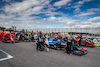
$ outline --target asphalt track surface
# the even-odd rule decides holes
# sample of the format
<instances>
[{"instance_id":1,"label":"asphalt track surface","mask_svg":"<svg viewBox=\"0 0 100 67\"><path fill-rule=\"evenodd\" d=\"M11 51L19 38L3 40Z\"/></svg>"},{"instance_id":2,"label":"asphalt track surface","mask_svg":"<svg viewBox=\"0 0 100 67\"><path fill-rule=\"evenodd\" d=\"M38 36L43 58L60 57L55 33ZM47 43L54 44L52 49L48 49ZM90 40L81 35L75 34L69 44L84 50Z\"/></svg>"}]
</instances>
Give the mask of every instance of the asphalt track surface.
<instances>
[{"instance_id":1,"label":"asphalt track surface","mask_svg":"<svg viewBox=\"0 0 100 67\"><path fill-rule=\"evenodd\" d=\"M97 47L93 48L87 47L88 49L88 54L81 56L74 55L70 55L66 54L63 50L58 50L50 49L50 52L42 51L37 51L36 48L36 44L32 42L23 42L12 44L8 43L4 43L0 42L0 49L1 49L6 52L10 55L14 57L13 58L2 61L0 61L0 67L100 67L100 47ZM1 50L0 55L0 59L4 57L6 57Z\"/></svg>"}]
</instances>

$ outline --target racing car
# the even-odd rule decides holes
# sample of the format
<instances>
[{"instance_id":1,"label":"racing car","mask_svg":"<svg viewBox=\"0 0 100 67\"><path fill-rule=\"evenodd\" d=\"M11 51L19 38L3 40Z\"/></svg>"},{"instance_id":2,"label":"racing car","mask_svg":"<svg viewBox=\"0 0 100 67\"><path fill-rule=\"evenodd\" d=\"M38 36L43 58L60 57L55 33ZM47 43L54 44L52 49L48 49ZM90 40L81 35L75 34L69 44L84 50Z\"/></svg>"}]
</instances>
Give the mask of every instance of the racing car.
<instances>
[{"instance_id":1,"label":"racing car","mask_svg":"<svg viewBox=\"0 0 100 67\"><path fill-rule=\"evenodd\" d=\"M83 46L94 47L95 47L95 45L93 41L86 38L87 39L83 39L81 42L82 47Z\"/></svg>"},{"instance_id":2,"label":"racing car","mask_svg":"<svg viewBox=\"0 0 100 67\"><path fill-rule=\"evenodd\" d=\"M77 46L77 42L76 44L73 44L71 48L71 53L77 55L81 55L79 56L87 54L87 48ZM64 49L65 53L67 49L67 45Z\"/></svg>"},{"instance_id":3,"label":"racing car","mask_svg":"<svg viewBox=\"0 0 100 67\"><path fill-rule=\"evenodd\" d=\"M92 40L90 41L93 41L95 45L100 45L100 37L92 37L88 39Z\"/></svg>"},{"instance_id":4,"label":"racing car","mask_svg":"<svg viewBox=\"0 0 100 67\"><path fill-rule=\"evenodd\" d=\"M86 38L81 40L81 44L79 45L83 46L94 47L95 47L95 45L93 41L88 39L89 38ZM79 44L79 39L76 39L77 44Z\"/></svg>"},{"instance_id":5,"label":"racing car","mask_svg":"<svg viewBox=\"0 0 100 67\"><path fill-rule=\"evenodd\" d=\"M60 49L65 47L67 43L62 40L54 38L47 38L46 37L45 42L48 46L49 47L51 47L52 49L52 47L57 50L57 48L61 48Z\"/></svg>"},{"instance_id":6,"label":"racing car","mask_svg":"<svg viewBox=\"0 0 100 67\"><path fill-rule=\"evenodd\" d=\"M15 38L15 34L13 33L8 33L4 34L3 42L8 43L13 42L17 42L19 41Z\"/></svg>"}]
</instances>

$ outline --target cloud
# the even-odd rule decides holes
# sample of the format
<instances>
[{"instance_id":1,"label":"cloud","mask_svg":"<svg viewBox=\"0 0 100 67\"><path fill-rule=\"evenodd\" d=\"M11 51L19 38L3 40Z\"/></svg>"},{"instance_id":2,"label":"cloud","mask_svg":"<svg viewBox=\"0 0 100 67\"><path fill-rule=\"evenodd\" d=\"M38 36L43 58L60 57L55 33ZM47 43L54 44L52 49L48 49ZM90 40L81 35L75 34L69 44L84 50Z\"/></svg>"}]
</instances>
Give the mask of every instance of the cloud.
<instances>
[{"instance_id":1,"label":"cloud","mask_svg":"<svg viewBox=\"0 0 100 67\"><path fill-rule=\"evenodd\" d=\"M77 17L82 16L92 15L96 14L93 12L88 12L84 13L81 13L77 15L74 16L76 17L79 16Z\"/></svg>"},{"instance_id":2,"label":"cloud","mask_svg":"<svg viewBox=\"0 0 100 67\"><path fill-rule=\"evenodd\" d=\"M50 10L45 10L47 11L41 12L43 13L47 16L51 16L60 15L64 15L60 12L54 12Z\"/></svg>"},{"instance_id":3,"label":"cloud","mask_svg":"<svg viewBox=\"0 0 100 67\"><path fill-rule=\"evenodd\" d=\"M1 0L5 2L10 2L12 0Z\"/></svg>"},{"instance_id":4,"label":"cloud","mask_svg":"<svg viewBox=\"0 0 100 67\"><path fill-rule=\"evenodd\" d=\"M71 6L71 8L79 8L83 5L74 5L76 6Z\"/></svg>"},{"instance_id":5,"label":"cloud","mask_svg":"<svg viewBox=\"0 0 100 67\"><path fill-rule=\"evenodd\" d=\"M50 22L57 22L55 23L61 22L66 23L67 26L73 26L75 23L76 22L79 20L74 20L67 17L48 17L50 18L45 18L42 20Z\"/></svg>"},{"instance_id":6,"label":"cloud","mask_svg":"<svg viewBox=\"0 0 100 67\"><path fill-rule=\"evenodd\" d=\"M89 28L93 27L97 28L100 27L100 22L96 23L91 22L94 21L100 21L100 17L95 17L88 19L85 21L81 21L80 23L80 27L84 28L91 27Z\"/></svg>"},{"instance_id":7,"label":"cloud","mask_svg":"<svg viewBox=\"0 0 100 67\"><path fill-rule=\"evenodd\" d=\"M87 10L88 12L99 11L100 11L100 7L98 8L92 8Z\"/></svg>"},{"instance_id":8,"label":"cloud","mask_svg":"<svg viewBox=\"0 0 100 67\"><path fill-rule=\"evenodd\" d=\"M95 28L96 28L100 27L100 22L98 23L91 23L91 25L81 25L82 28L92 28L90 27Z\"/></svg>"},{"instance_id":9,"label":"cloud","mask_svg":"<svg viewBox=\"0 0 100 67\"><path fill-rule=\"evenodd\" d=\"M33 14L37 15L43 13L42 9L43 11L43 8L47 7L47 4L48 6L50 1L48 0L49 1L43 0L24 0L21 2L15 2L10 4L12 5L7 5L1 9L8 15L8 16L5 16L9 18L9 14L10 15L13 15L15 19L17 15L18 17L16 18L20 17L21 20L22 16L26 16L24 17L28 16L29 18L29 15L33 15ZM25 19L26 19L26 18L25 17Z\"/></svg>"},{"instance_id":10,"label":"cloud","mask_svg":"<svg viewBox=\"0 0 100 67\"><path fill-rule=\"evenodd\" d=\"M31 27L32 29L33 27L32 26L34 26L33 23L40 23L42 21L40 17L41 16L35 16L37 15L43 13L42 9L43 11L43 8L48 7L48 6L50 2L49 0L48 1L46 0L24 0L21 2L17 2L11 3L10 0L9 1L5 0L4 1L10 2L10 5L7 4L6 6L2 7L1 11L2 10L6 13L4 14L0 14L0 18L1 22L0 20L0 26L9 27L14 26L14 25L20 28L24 28L25 27L30 28L30 27L25 26L27 25L31 25ZM33 15L34 15L34 16L30 16ZM11 23L12 22L14 23Z\"/></svg>"},{"instance_id":11,"label":"cloud","mask_svg":"<svg viewBox=\"0 0 100 67\"><path fill-rule=\"evenodd\" d=\"M54 3L54 6L59 6L59 7L67 4L73 0L61 0L59 1Z\"/></svg>"},{"instance_id":12,"label":"cloud","mask_svg":"<svg viewBox=\"0 0 100 67\"><path fill-rule=\"evenodd\" d=\"M82 21L81 24L86 25L91 25L93 23L89 21Z\"/></svg>"},{"instance_id":13,"label":"cloud","mask_svg":"<svg viewBox=\"0 0 100 67\"><path fill-rule=\"evenodd\" d=\"M55 17L48 17L50 18L45 18L42 20L47 21L55 21L53 22L58 21L59 21L59 19Z\"/></svg>"},{"instance_id":14,"label":"cloud","mask_svg":"<svg viewBox=\"0 0 100 67\"><path fill-rule=\"evenodd\" d=\"M25 1L17 3L13 3L10 5L5 6L5 7L4 11L8 13L15 13L26 10L27 9L38 4L39 4L39 2L35 0L33 1L32 1L28 0L30 1Z\"/></svg>"},{"instance_id":15,"label":"cloud","mask_svg":"<svg viewBox=\"0 0 100 67\"><path fill-rule=\"evenodd\" d=\"M69 20L66 24L66 25L71 26L75 25L75 22L78 20Z\"/></svg>"},{"instance_id":16,"label":"cloud","mask_svg":"<svg viewBox=\"0 0 100 67\"><path fill-rule=\"evenodd\" d=\"M94 23L86 21L85 22L81 21L83 22L79 22L81 23L73 26L71 26L69 27L76 28L100 28L100 22L98 23Z\"/></svg>"},{"instance_id":17,"label":"cloud","mask_svg":"<svg viewBox=\"0 0 100 67\"><path fill-rule=\"evenodd\" d=\"M76 4L84 4L85 2L89 2L93 0L83 0L81 1L76 2Z\"/></svg>"},{"instance_id":18,"label":"cloud","mask_svg":"<svg viewBox=\"0 0 100 67\"><path fill-rule=\"evenodd\" d=\"M18 29L24 29L22 28L26 29L29 29L38 28L40 26L38 25L35 24L41 22L41 20L33 20L21 21L23 20L19 21L12 21L14 20L10 21L10 19L7 23L7 21L2 21L0 24L0 26L7 27L5 28L10 28L12 26L16 26L18 31ZM40 25L41 28L43 26L41 25ZM44 26L45 28L45 25Z\"/></svg>"},{"instance_id":19,"label":"cloud","mask_svg":"<svg viewBox=\"0 0 100 67\"><path fill-rule=\"evenodd\" d=\"M100 22L98 23L91 23L93 24L89 27L99 27L100 29Z\"/></svg>"},{"instance_id":20,"label":"cloud","mask_svg":"<svg viewBox=\"0 0 100 67\"><path fill-rule=\"evenodd\" d=\"M74 6L71 6L71 8L80 8L84 3L92 1L93 0L82 0L77 2L76 2Z\"/></svg>"},{"instance_id":21,"label":"cloud","mask_svg":"<svg viewBox=\"0 0 100 67\"><path fill-rule=\"evenodd\" d=\"M27 10L19 13L19 15L26 15L37 14L35 15L42 13L42 11L41 11L43 8L43 6L35 6L34 8L30 8Z\"/></svg>"},{"instance_id":22,"label":"cloud","mask_svg":"<svg viewBox=\"0 0 100 67\"><path fill-rule=\"evenodd\" d=\"M46 21L59 22L67 22L65 21L69 18L65 17L48 17L50 18L45 18L42 20Z\"/></svg>"},{"instance_id":23,"label":"cloud","mask_svg":"<svg viewBox=\"0 0 100 67\"><path fill-rule=\"evenodd\" d=\"M9 15L8 17L8 15L0 14L0 19L7 19L15 17L13 15Z\"/></svg>"},{"instance_id":24,"label":"cloud","mask_svg":"<svg viewBox=\"0 0 100 67\"><path fill-rule=\"evenodd\" d=\"M41 19L36 20L36 18L39 18L37 16L31 17L30 16L20 16L20 17L14 17L13 15L10 16L10 15L6 16L5 15L0 15L0 19L1 21L0 21L0 26L3 26L3 27L10 28L11 26L16 26L17 27L17 29L22 29L23 28L27 29L27 28L31 28L31 29L36 26L34 26L34 23L39 23L43 21ZM29 27L29 26L31 26ZM29 26L28 25L29 25ZM33 27L32 27L33 26ZM38 26L37 27L38 27Z\"/></svg>"},{"instance_id":25,"label":"cloud","mask_svg":"<svg viewBox=\"0 0 100 67\"><path fill-rule=\"evenodd\" d=\"M71 3L69 3L68 6L71 6Z\"/></svg>"},{"instance_id":26,"label":"cloud","mask_svg":"<svg viewBox=\"0 0 100 67\"><path fill-rule=\"evenodd\" d=\"M76 8L74 11L74 13L76 13L80 12L80 8Z\"/></svg>"},{"instance_id":27,"label":"cloud","mask_svg":"<svg viewBox=\"0 0 100 67\"><path fill-rule=\"evenodd\" d=\"M9 4L8 4L0 9L0 10L4 11L5 12L4 15L2 11L2 14L0 14L0 26L3 26L8 28L12 26L16 26L18 30L19 29L24 29L22 28L29 29L38 28L49 27L53 27L51 28L64 26L71 27L75 26L80 27L89 27L93 26L92 20L93 21L100 21L99 19L100 19L100 18L97 18L98 17L91 18L87 20L89 17L88 15L92 15L96 14L92 11L100 11L99 9L100 9L100 8L93 8L87 10L87 12L79 12L81 11L80 8L85 2L89 2L93 0L82 0L77 2L73 4L73 3L70 2L74 0L61 0L54 3L54 5L50 4L50 1L52 0L22 0L22 2L10 2L12 0L2 0L8 2L9 2L11 3ZM74 8L75 10L71 12L78 13L76 14L74 19L71 19L74 17L71 17L63 11L62 12L60 11L56 11L58 6L58 8L64 6L65 8L64 4L65 5L69 7ZM75 17L85 18L86 19L83 19L87 21L80 21L76 20L77 18ZM46 25L45 23L50 24L50 23L54 23L56 25L50 26L51 25ZM98 24L97 22L98 25L94 24L96 28L96 26L100 26L99 22ZM72 14L71 16L73 16ZM70 15L70 12L69 13ZM78 24L79 23L81 24Z\"/></svg>"},{"instance_id":28,"label":"cloud","mask_svg":"<svg viewBox=\"0 0 100 67\"><path fill-rule=\"evenodd\" d=\"M38 11L43 8L48 4L49 4L49 1L41 0L43 1L39 0L24 0L23 2L19 2L11 3L11 5L6 5L3 9L6 13L13 14L24 13L22 12L26 13L24 12L30 10L30 7L32 9L33 7L33 11L37 11L36 10Z\"/></svg>"},{"instance_id":29,"label":"cloud","mask_svg":"<svg viewBox=\"0 0 100 67\"><path fill-rule=\"evenodd\" d=\"M88 19L88 21L100 21L100 16L98 17L96 17Z\"/></svg>"}]
</instances>

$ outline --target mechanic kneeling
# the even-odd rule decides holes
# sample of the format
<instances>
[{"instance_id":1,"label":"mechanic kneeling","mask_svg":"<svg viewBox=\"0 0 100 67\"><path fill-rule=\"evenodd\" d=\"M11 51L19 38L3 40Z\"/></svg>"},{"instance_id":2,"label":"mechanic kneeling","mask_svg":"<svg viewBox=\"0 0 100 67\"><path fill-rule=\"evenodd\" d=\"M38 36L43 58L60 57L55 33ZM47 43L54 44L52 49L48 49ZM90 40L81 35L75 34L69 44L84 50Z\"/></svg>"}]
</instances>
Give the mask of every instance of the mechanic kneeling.
<instances>
[{"instance_id":1,"label":"mechanic kneeling","mask_svg":"<svg viewBox=\"0 0 100 67\"><path fill-rule=\"evenodd\" d=\"M37 44L37 49L36 47L37 51L39 50L42 51L44 49L42 49L44 46L44 40L42 38L42 33L40 31L38 34L38 40L36 44Z\"/></svg>"},{"instance_id":2,"label":"mechanic kneeling","mask_svg":"<svg viewBox=\"0 0 100 67\"><path fill-rule=\"evenodd\" d=\"M66 53L69 54L73 52L73 47L74 39L73 38L69 38L67 42Z\"/></svg>"}]
</instances>

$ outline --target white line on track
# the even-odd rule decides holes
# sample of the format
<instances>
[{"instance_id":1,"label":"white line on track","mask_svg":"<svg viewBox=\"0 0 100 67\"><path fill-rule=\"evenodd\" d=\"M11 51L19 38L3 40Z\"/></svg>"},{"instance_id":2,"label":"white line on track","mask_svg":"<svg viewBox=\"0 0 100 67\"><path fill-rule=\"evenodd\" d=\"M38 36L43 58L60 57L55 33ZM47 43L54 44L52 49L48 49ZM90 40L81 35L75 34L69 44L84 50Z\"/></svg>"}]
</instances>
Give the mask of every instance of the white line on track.
<instances>
[{"instance_id":1,"label":"white line on track","mask_svg":"<svg viewBox=\"0 0 100 67\"><path fill-rule=\"evenodd\" d=\"M13 58L14 57L10 55L6 52L1 49L0 50L1 51L7 55L7 57L5 58L0 59L0 61L2 61Z\"/></svg>"}]
</instances>

